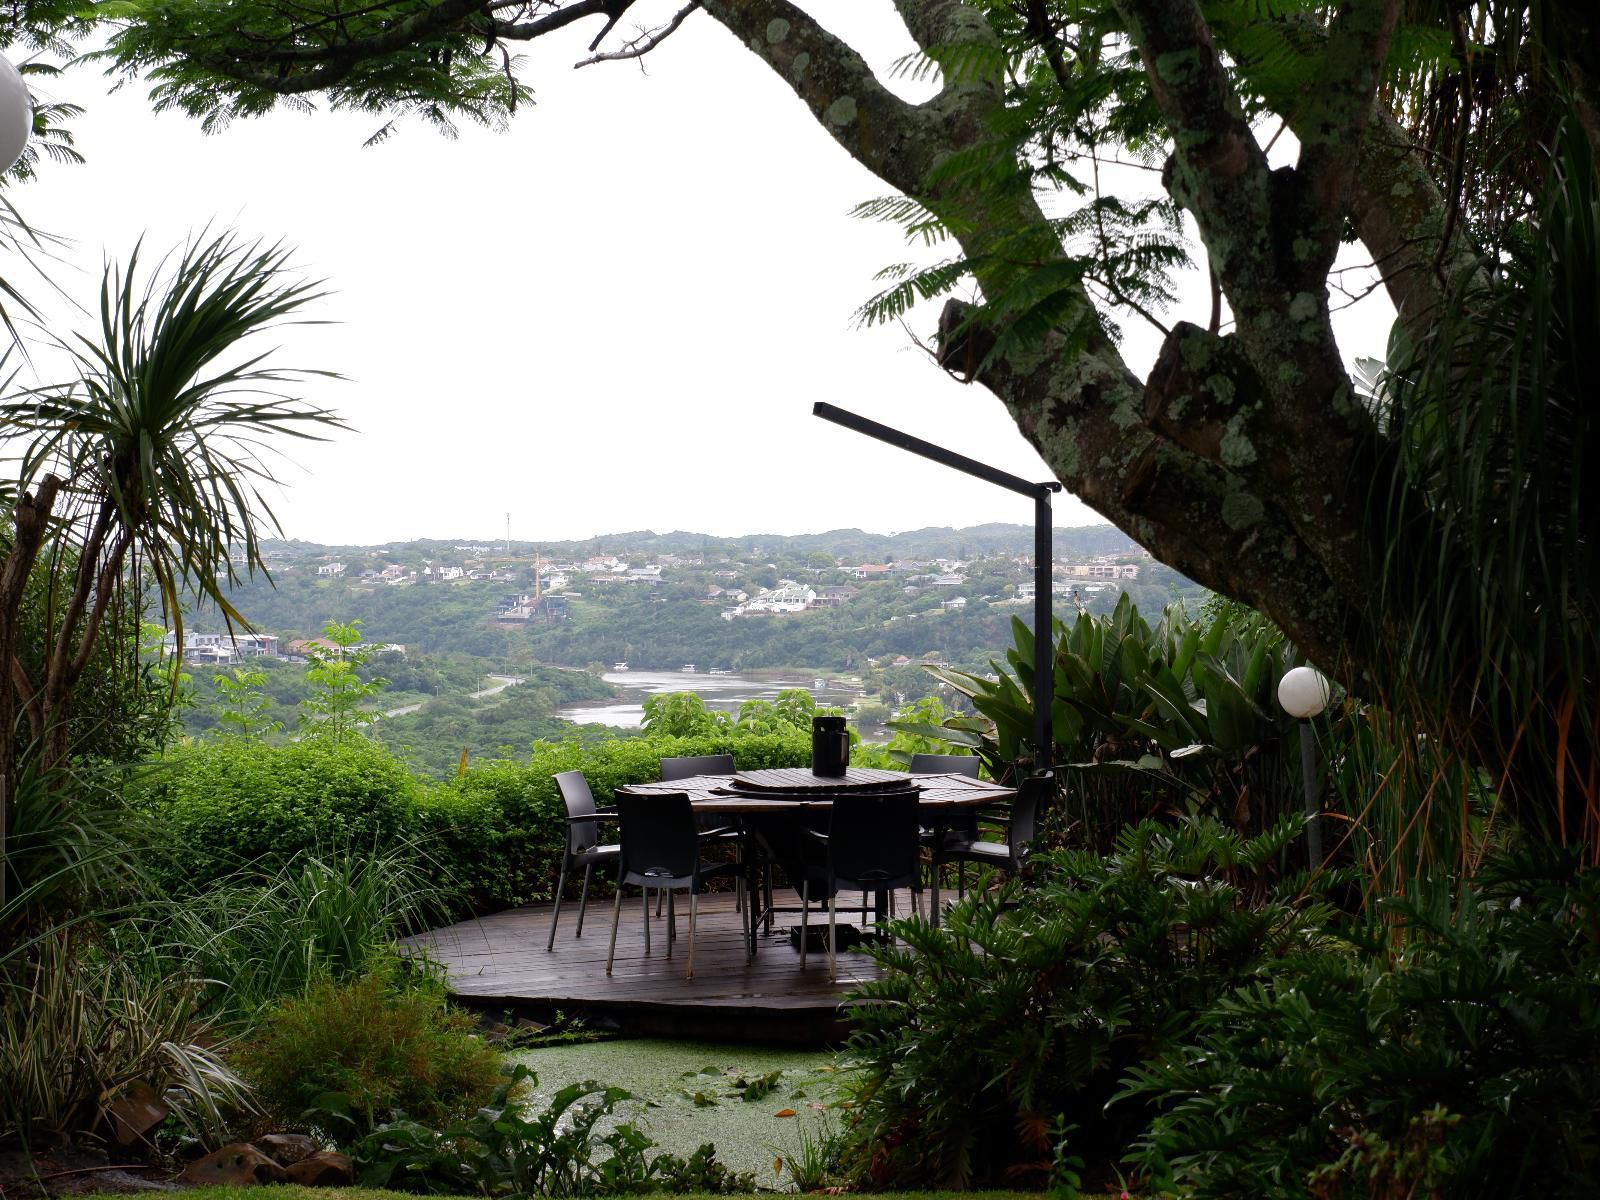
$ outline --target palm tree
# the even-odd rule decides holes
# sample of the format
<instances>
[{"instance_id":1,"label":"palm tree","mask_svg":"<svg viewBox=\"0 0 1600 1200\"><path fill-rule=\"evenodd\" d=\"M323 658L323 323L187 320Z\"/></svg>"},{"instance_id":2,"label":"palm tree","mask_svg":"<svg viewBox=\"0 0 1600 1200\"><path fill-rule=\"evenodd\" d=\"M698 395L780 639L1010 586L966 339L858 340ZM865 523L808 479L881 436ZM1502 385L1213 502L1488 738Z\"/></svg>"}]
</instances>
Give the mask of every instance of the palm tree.
<instances>
[{"instance_id":1,"label":"palm tree","mask_svg":"<svg viewBox=\"0 0 1600 1200\"><path fill-rule=\"evenodd\" d=\"M65 766L71 743L73 696L121 590L143 578L154 580L165 613L181 634L180 593L191 592L216 604L230 624L249 626L227 601L226 589L239 575L265 569L260 550L261 532L278 528L261 486L273 482L271 443L280 436L314 439L343 423L330 412L273 390L280 385L326 373L276 367L240 345L268 329L302 321L301 310L324 293L290 271L286 247L248 243L226 234L203 238L164 258L142 283L138 247L124 268L108 263L101 286L98 336L58 342L75 359L79 377L69 383L32 389L0 403L0 427L26 445L11 502L12 543L0 561L0 714L0 862L25 746L32 747L45 774ZM28 579L40 567L50 572L57 596L41 656L30 669L19 654L19 613ZM5 897L4 870L0 870L0 905Z\"/></svg>"}]
</instances>

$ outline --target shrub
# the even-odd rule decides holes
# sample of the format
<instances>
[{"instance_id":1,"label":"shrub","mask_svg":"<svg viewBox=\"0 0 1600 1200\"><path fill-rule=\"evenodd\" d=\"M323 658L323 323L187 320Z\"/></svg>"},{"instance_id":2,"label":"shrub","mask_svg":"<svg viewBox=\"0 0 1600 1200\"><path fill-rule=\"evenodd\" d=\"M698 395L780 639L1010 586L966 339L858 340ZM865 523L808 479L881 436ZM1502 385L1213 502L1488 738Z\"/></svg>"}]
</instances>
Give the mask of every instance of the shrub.
<instances>
[{"instance_id":1,"label":"shrub","mask_svg":"<svg viewBox=\"0 0 1600 1200\"><path fill-rule=\"evenodd\" d=\"M405 765L379 744L359 739L337 744L313 740L274 747L248 742L221 742L187 749L153 779L147 802L166 823L166 861L161 865L168 888L180 893L198 891L248 865L269 872L307 852L334 845L391 850L411 837L422 786Z\"/></svg>"},{"instance_id":2,"label":"shrub","mask_svg":"<svg viewBox=\"0 0 1600 1200\"><path fill-rule=\"evenodd\" d=\"M939 930L916 918L894 926L904 945L874 952L887 974L861 988L852 1007L857 1112L844 1159L849 1170L877 1186L968 1185L1050 1173L1053 1153L1099 1161L1116 1157L1144 1127L1149 1114L1130 1102L1105 1111L1120 1078L1132 1067L1189 1034L1200 1011L1283 956L1317 947L1332 910L1298 897L1304 881L1275 882L1273 866L1300 826L1294 819L1248 841L1207 818L1168 828L1149 821L1123 831L1110 857L1068 851L1035 858L1036 887L1024 889L1016 880L987 893L981 885L953 908ZM1058 1146L1058 1128L1073 1129L1068 1149Z\"/></svg>"},{"instance_id":3,"label":"shrub","mask_svg":"<svg viewBox=\"0 0 1600 1200\"><path fill-rule=\"evenodd\" d=\"M240 1048L236 1062L256 1089L259 1102L268 1113L286 1124L309 1125L343 1143L363 1137L381 1124L407 1117L424 1122L443 1122L468 1115L491 1098L500 1079L498 1054L473 1033L475 1021L469 1014L449 1008L441 983L404 975L405 966L392 962L346 983L329 979L313 985L304 996L284 999L266 1015L254 1036Z\"/></svg>"},{"instance_id":4,"label":"shrub","mask_svg":"<svg viewBox=\"0 0 1600 1200\"><path fill-rule=\"evenodd\" d=\"M320 741L272 747L238 742L199 745L177 756L147 786L144 803L163 824L167 858L160 870L169 890L184 897L224 881L237 884L241 866L268 876L304 854L319 855L334 847L413 860L458 913L481 912L550 899L557 880L566 828L565 811L552 777L566 769L583 769L598 800L608 803L621 785L659 779L659 758L731 752L744 770L809 764L810 739L799 732L779 735L721 734L696 738L616 739L585 747L577 742L535 743L526 762L488 762L444 783L427 785L379 743L355 739L334 746Z\"/></svg>"},{"instance_id":5,"label":"shrub","mask_svg":"<svg viewBox=\"0 0 1600 1200\"><path fill-rule=\"evenodd\" d=\"M537 1082L531 1069L519 1064L476 1114L439 1130L417 1121L401 1121L372 1132L351 1149L363 1185L435 1193L561 1197L659 1192L700 1194L755 1191L753 1176L733 1172L716 1160L714 1147L706 1143L687 1159L667 1153L649 1156L653 1143L633 1126L624 1123L602 1137L596 1127L629 1092L591 1082L570 1085L557 1093L542 1112L527 1112L511 1098L524 1082ZM596 1148L604 1147L611 1152L600 1158Z\"/></svg>"},{"instance_id":6,"label":"shrub","mask_svg":"<svg viewBox=\"0 0 1600 1200\"><path fill-rule=\"evenodd\" d=\"M1128 1094L1163 1107L1137 1157L1155 1179L1195 1197L1591 1196L1600 1194L1600 919L1600 873L1525 855L1486 867L1479 881L1457 887L1440 881L1380 905L1382 919L1349 940L1355 953L1282 963L1273 975L1222 999L1183 1044L1134 1074Z\"/></svg>"}]
</instances>

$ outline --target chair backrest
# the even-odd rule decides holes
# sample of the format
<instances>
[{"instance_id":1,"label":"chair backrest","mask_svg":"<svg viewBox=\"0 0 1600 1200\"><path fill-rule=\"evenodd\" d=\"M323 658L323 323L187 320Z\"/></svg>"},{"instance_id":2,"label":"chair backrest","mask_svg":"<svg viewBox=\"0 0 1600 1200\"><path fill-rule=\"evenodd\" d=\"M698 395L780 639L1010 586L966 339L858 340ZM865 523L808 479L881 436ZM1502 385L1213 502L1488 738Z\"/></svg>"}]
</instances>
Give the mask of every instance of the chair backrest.
<instances>
[{"instance_id":1,"label":"chair backrest","mask_svg":"<svg viewBox=\"0 0 1600 1200\"><path fill-rule=\"evenodd\" d=\"M677 793L642 796L617 795L617 810L620 828L622 881L636 885L666 885L669 880L686 882L695 875L699 862L699 837L688 794Z\"/></svg>"},{"instance_id":2,"label":"chair backrest","mask_svg":"<svg viewBox=\"0 0 1600 1200\"><path fill-rule=\"evenodd\" d=\"M661 780L668 781L684 779L702 775L733 775L736 771L733 754L719 754L687 757L672 757L660 759Z\"/></svg>"},{"instance_id":3,"label":"chair backrest","mask_svg":"<svg viewBox=\"0 0 1600 1200\"><path fill-rule=\"evenodd\" d=\"M1019 788L1012 806L1007 836L1008 847L1013 864L1020 864L1037 833L1040 806L1055 797L1056 782L1054 772L1044 772L1025 779Z\"/></svg>"},{"instance_id":4,"label":"chair backrest","mask_svg":"<svg viewBox=\"0 0 1600 1200\"><path fill-rule=\"evenodd\" d=\"M583 772L578 769L555 774L554 778L563 800L568 818L593 815L597 810L596 803ZM597 821L573 821L569 819L567 837L568 853L576 854L594 847L598 841Z\"/></svg>"},{"instance_id":5,"label":"chair backrest","mask_svg":"<svg viewBox=\"0 0 1600 1200\"><path fill-rule=\"evenodd\" d=\"M981 760L977 755L957 755L913 754L909 769L912 774L961 774L973 778L978 777Z\"/></svg>"},{"instance_id":6,"label":"chair backrest","mask_svg":"<svg viewBox=\"0 0 1600 1200\"><path fill-rule=\"evenodd\" d=\"M914 793L896 796L840 795L833 800L829 829L828 853L831 871L837 880L857 884L881 883L890 886L907 886L915 876L919 857L918 794Z\"/></svg>"}]
</instances>

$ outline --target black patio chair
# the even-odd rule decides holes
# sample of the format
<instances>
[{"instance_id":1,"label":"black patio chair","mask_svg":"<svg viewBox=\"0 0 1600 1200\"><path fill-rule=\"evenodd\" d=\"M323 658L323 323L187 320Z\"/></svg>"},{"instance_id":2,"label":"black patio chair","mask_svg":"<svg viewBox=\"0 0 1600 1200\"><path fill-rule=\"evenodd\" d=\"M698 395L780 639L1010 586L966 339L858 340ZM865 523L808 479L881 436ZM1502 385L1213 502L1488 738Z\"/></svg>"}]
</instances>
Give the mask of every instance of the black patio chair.
<instances>
[{"instance_id":1,"label":"black patio chair","mask_svg":"<svg viewBox=\"0 0 1600 1200\"><path fill-rule=\"evenodd\" d=\"M974 842L979 840L978 813L971 809L959 809L949 814L941 824L931 829L925 828L922 833L922 844L931 851L937 849L937 843L947 840ZM981 759L975 755L913 754L908 768L911 774L960 774L974 779L978 778ZM965 870L964 863L958 869L958 890L964 894Z\"/></svg>"},{"instance_id":2,"label":"black patio chair","mask_svg":"<svg viewBox=\"0 0 1600 1200\"><path fill-rule=\"evenodd\" d=\"M709 755L661 758L660 763L662 781L673 781L703 775L733 775L736 771L735 760L732 754Z\"/></svg>"},{"instance_id":3,"label":"black patio chair","mask_svg":"<svg viewBox=\"0 0 1600 1200\"><path fill-rule=\"evenodd\" d=\"M628 885L644 888L643 909L646 954L650 953L649 889L685 890L689 893L688 960L686 979L693 980L698 898L709 881L724 876L738 877L743 868L741 863L711 863L701 860L701 842L688 794L633 796L622 794L617 797L617 811L621 832L621 863L606 970L608 976L612 975L623 888ZM673 938L669 932L667 957L671 958Z\"/></svg>"},{"instance_id":4,"label":"black patio chair","mask_svg":"<svg viewBox=\"0 0 1600 1200\"><path fill-rule=\"evenodd\" d=\"M673 781L704 775L734 775L737 769L732 754L667 757L660 760L661 781ZM719 825L714 818L696 818L702 843L726 843L743 847L743 832L735 826ZM742 882L736 893L736 909L742 912L743 904ZM657 918L662 915L662 899L658 899Z\"/></svg>"},{"instance_id":5,"label":"black patio chair","mask_svg":"<svg viewBox=\"0 0 1600 1200\"><path fill-rule=\"evenodd\" d=\"M909 769L912 774L960 774L974 779L978 778L981 759L975 755L912 754Z\"/></svg>"},{"instance_id":6,"label":"black patio chair","mask_svg":"<svg viewBox=\"0 0 1600 1200\"><path fill-rule=\"evenodd\" d=\"M595 864L620 864L620 846L616 844L599 844L598 821L615 819L613 814L600 812L584 775L579 769L556 774L554 778L565 804L567 825L566 844L559 876L546 951L552 951L561 909L565 882L569 870L581 865L584 870L575 938L581 938L588 892Z\"/></svg>"},{"instance_id":7,"label":"black patio chair","mask_svg":"<svg viewBox=\"0 0 1600 1200\"><path fill-rule=\"evenodd\" d=\"M974 863L1014 875L1020 872L1037 832L1039 807L1056 791L1054 772L1043 772L1025 779L1018 790L1006 822L1006 841L999 842L976 839L952 839L934 849L932 858L931 919L936 926L940 916L939 887L939 868L948 863Z\"/></svg>"},{"instance_id":8,"label":"black patio chair","mask_svg":"<svg viewBox=\"0 0 1600 1200\"><path fill-rule=\"evenodd\" d=\"M836 928L837 896L841 890L889 893L889 915L893 914L893 891L903 887L912 889L914 910L921 890L918 809L919 796L915 793L890 796L861 795L836 797L832 803L828 834L811 832L809 836L824 848L825 856L820 868L807 867L802 879L801 969L806 965L809 916L814 883L826 894L828 907L828 940L830 980L837 980Z\"/></svg>"}]
</instances>

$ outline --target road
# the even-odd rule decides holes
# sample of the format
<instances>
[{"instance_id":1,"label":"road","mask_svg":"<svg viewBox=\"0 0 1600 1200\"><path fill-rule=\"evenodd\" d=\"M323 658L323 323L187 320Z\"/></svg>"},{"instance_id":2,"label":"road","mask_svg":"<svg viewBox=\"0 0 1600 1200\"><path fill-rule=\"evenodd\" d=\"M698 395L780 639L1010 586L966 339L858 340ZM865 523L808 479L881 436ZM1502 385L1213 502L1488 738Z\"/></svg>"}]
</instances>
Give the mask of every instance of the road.
<instances>
[{"instance_id":1,"label":"road","mask_svg":"<svg viewBox=\"0 0 1600 1200\"><path fill-rule=\"evenodd\" d=\"M468 694L469 699L480 699L498 694L509 687L519 685L525 682L525 678L505 675L488 675L488 679L500 681L497 686L482 689ZM384 712L384 718L391 718L410 714L420 710L424 702L420 702Z\"/></svg>"}]
</instances>

